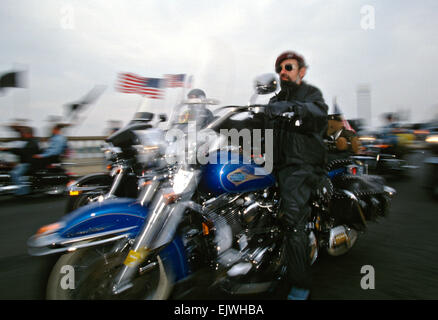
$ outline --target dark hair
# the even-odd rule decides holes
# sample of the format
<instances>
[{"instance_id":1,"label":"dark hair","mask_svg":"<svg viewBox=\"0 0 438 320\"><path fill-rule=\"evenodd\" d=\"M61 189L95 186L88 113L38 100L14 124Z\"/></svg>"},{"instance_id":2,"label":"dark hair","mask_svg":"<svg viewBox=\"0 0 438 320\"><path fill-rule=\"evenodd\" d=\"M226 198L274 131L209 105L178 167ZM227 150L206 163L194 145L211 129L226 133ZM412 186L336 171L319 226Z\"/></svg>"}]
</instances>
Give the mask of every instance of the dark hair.
<instances>
[{"instance_id":1,"label":"dark hair","mask_svg":"<svg viewBox=\"0 0 438 320\"><path fill-rule=\"evenodd\" d=\"M53 130L60 131L61 131L63 127L63 125L61 124L57 124L52 127L52 132Z\"/></svg>"}]
</instances>

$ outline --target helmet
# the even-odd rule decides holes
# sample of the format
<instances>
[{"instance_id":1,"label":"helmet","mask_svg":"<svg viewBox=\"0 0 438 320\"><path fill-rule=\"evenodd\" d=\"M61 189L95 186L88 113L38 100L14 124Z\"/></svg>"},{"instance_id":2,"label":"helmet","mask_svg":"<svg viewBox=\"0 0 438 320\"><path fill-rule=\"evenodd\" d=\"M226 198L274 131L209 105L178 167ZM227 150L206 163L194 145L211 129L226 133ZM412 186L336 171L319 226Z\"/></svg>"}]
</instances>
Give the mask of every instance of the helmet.
<instances>
[{"instance_id":1,"label":"helmet","mask_svg":"<svg viewBox=\"0 0 438 320\"><path fill-rule=\"evenodd\" d=\"M200 89L193 89L188 93L187 97L190 99L195 98L206 98L206 95L204 91Z\"/></svg>"},{"instance_id":2,"label":"helmet","mask_svg":"<svg viewBox=\"0 0 438 320\"><path fill-rule=\"evenodd\" d=\"M275 64L275 70L277 70L277 69L281 63L283 61L287 59L293 59L297 60L299 67L300 68L305 67L307 66L305 62L304 57L300 55L293 51L288 51L284 52L277 57Z\"/></svg>"}]
</instances>

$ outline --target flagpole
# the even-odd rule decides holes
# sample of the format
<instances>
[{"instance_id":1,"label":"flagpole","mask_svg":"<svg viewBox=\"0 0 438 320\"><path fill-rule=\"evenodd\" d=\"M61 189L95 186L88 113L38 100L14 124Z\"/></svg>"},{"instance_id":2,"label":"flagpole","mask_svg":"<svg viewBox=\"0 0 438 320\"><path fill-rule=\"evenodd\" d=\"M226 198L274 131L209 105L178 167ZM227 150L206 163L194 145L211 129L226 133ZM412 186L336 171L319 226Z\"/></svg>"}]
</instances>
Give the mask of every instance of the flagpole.
<instances>
[{"instance_id":1,"label":"flagpole","mask_svg":"<svg viewBox=\"0 0 438 320\"><path fill-rule=\"evenodd\" d=\"M163 107L164 107L167 95L167 81L164 76L160 81L163 83L160 83L160 88L164 90L161 91L163 91L163 95L161 99L163 102ZM158 112L157 112L158 114L160 113Z\"/></svg>"},{"instance_id":2,"label":"flagpole","mask_svg":"<svg viewBox=\"0 0 438 320\"><path fill-rule=\"evenodd\" d=\"M180 101L182 102L184 100L185 94L186 85L187 79L184 79L184 82L183 87L181 93L181 97Z\"/></svg>"},{"instance_id":3,"label":"flagpole","mask_svg":"<svg viewBox=\"0 0 438 320\"><path fill-rule=\"evenodd\" d=\"M333 106L333 110L334 108L333 112L336 113L337 98L337 96L334 96L333 99L333 104L332 102Z\"/></svg>"}]
</instances>

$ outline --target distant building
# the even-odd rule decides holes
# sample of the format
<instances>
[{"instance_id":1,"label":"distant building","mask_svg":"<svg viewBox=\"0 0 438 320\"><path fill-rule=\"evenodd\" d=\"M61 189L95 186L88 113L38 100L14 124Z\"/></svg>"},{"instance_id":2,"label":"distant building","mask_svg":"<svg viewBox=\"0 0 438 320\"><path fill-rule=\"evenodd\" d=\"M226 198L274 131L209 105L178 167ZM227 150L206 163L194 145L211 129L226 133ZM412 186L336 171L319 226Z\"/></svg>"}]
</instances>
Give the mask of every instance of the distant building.
<instances>
[{"instance_id":1,"label":"distant building","mask_svg":"<svg viewBox=\"0 0 438 320\"><path fill-rule=\"evenodd\" d=\"M357 114L359 119L363 119L365 125L371 125L372 114L371 113L371 89L369 84L361 84L357 86Z\"/></svg>"}]
</instances>

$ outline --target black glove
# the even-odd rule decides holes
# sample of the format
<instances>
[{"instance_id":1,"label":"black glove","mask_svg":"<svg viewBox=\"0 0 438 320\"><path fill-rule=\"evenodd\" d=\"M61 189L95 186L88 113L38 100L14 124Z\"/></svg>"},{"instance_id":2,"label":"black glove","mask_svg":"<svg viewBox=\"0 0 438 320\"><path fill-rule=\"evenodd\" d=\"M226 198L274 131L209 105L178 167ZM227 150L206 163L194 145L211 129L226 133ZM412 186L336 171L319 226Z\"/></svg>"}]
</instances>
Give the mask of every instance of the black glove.
<instances>
[{"instance_id":1,"label":"black glove","mask_svg":"<svg viewBox=\"0 0 438 320\"><path fill-rule=\"evenodd\" d=\"M289 101L281 101L279 102L275 102L268 105L264 113L270 118L275 118L280 117L292 119L302 119L304 115L304 108L300 105L298 103L294 103Z\"/></svg>"},{"instance_id":2,"label":"black glove","mask_svg":"<svg viewBox=\"0 0 438 320\"><path fill-rule=\"evenodd\" d=\"M281 101L277 102L271 103L266 106L265 112L266 116L272 119L279 117L281 117L286 113L293 112L293 107L294 107L292 103L288 101Z\"/></svg>"}]
</instances>

